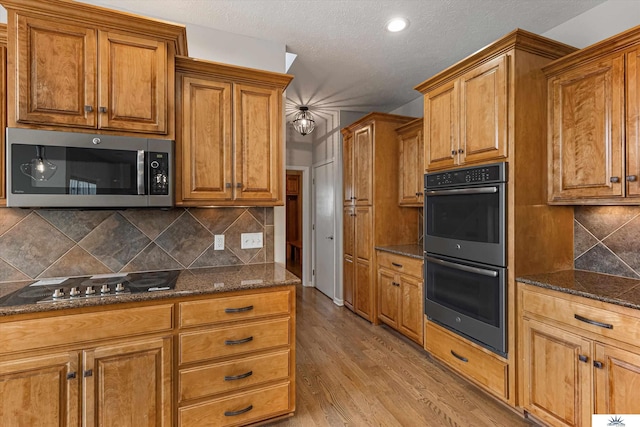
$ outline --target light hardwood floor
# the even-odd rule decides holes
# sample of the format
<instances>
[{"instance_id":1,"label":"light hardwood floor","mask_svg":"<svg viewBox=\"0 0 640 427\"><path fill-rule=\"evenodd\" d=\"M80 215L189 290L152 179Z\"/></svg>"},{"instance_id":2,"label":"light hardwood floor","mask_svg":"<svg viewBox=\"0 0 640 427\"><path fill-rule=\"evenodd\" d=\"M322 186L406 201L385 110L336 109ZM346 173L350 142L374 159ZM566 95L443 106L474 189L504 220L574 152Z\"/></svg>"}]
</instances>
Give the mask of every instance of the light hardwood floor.
<instances>
[{"instance_id":1,"label":"light hardwood floor","mask_svg":"<svg viewBox=\"0 0 640 427\"><path fill-rule=\"evenodd\" d=\"M270 425L280 427L347 426L528 426L532 423L498 403L474 386L465 381L431 358L417 345L405 339L385 326L374 326L345 308L334 305L331 300L315 289L297 286L297 332L296 336L297 378L297 409L294 417Z\"/></svg>"}]
</instances>

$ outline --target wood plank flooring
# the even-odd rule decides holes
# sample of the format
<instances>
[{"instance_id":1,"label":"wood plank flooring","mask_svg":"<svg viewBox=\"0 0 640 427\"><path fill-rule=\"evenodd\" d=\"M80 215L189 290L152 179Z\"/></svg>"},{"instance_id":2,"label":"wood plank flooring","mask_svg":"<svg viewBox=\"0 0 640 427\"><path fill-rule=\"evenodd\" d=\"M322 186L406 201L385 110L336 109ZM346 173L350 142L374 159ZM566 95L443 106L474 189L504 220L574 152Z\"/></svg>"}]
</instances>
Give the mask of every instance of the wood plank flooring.
<instances>
[{"instance_id":1,"label":"wood plank flooring","mask_svg":"<svg viewBox=\"0 0 640 427\"><path fill-rule=\"evenodd\" d=\"M331 300L315 289L298 286L297 291L296 377L297 409L294 417L270 425L281 427L341 426L528 426L533 424L502 405L431 358L420 347L384 326L374 326L343 307L336 306Z\"/></svg>"}]
</instances>

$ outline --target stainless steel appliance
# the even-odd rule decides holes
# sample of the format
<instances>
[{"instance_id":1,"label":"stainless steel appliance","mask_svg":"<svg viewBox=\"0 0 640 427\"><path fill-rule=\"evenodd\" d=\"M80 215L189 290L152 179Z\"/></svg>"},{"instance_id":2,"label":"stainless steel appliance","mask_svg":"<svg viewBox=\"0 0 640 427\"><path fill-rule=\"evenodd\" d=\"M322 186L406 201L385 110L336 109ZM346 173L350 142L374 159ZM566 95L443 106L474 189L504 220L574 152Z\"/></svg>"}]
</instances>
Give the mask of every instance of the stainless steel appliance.
<instances>
[{"instance_id":1,"label":"stainless steel appliance","mask_svg":"<svg viewBox=\"0 0 640 427\"><path fill-rule=\"evenodd\" d=\"M14 128L7 128L7 205L12 207L173 207L173 141L167 140Z\"/></svg>"},{"instance_id":2,"label":"stainless steel appliance","mask_svg":"<svg viewBox=\"0 0 640 427\"><path fill-rule=\"evenodd\" d=\"M425 175L424 241L425 313L429 319L501 355L506 355L506 286L507 282L506 235L507 163L498 163Z\"/></svg>"},{"instance_id":3,"label":"stainless steel appliance","mask_svg":"<svg viewBox=\"0 0 640 427\"><path fill-rule=\"evenodd\" d=\"M63 301L77 301L90 298L114 298L126 294L167 290L174 289L180 270L161 271L140 273L128 273L97 275L86 277L45 279L33 283L12 293L0 298L0 306L11 306L40 303L53 303Z\"/></svg>"}]
</instances>

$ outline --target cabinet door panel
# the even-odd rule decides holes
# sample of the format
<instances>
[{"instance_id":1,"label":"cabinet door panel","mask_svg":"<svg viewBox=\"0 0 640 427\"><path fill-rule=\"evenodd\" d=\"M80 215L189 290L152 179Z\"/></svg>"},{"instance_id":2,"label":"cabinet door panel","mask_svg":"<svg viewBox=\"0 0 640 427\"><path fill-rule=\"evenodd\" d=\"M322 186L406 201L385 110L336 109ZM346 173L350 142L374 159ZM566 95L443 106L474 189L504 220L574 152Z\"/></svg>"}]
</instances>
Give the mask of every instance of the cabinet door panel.
<instances>
[{"instance_id":1,"label":"cabinet door panel","mask_svg":"<svg viewBox=\"0 0 640 427\"><path fill-rule=\"evenodd\" d=\"M398 326L401 332L421 344L423 343L423 284L421 279L402 275L400 278L400 288L401 292L400 299L400 315L398 321Z\"/></svg>"},{"instance_id":2,"label":"cabinet door panel","mask_svg":"<svg viewBox=\"0 0 640 427\"><path fill-rule=\"evenodd\" d=\"M343 285L344 303L349 309L354 310L355 282L355 269L353 257L345 255L343 259Z\"/></svg>"},{"instance_id":3,"label":"cabinet door panel","mask_svg":"<svg viewBox=\"0 0 640 427\"><path fill-rule=\"evenodd\" d=\"M602 60L595 64L590 63L554 78L549 82L550 100L551 163L552 176L549 201L560 201L566 199L622 197L624 177L623 172L623 132L622 113L624 94L624 55L618 54Z\"/></svg>"},{"instance_id":4,"label":"cabinet door panel","mask_svg":"<svg viewBox=\"0 0 640 427\"><path fill-rule=\"evenodd\" d=\"M456 164L459 141L458 102L459 92L458 87L455 83L451 82L425 95L424 102L424 126L425 131L424 138L424 168L425 172L452 166Z\"/></svg>"},{"instance_id":5,"label":"cabinet door panel","mask_svg":"<svg viewBox=\"0 0 640 427\"><path fill-rule=\"evenodd\" d=\"M626 109L627 107L626 138L627 156L626 173L627 197L640 197L640 49L631 51L627 55L627 67L626 78L627 86Z\"/></svg>"},{"instance_id":6,"label":"cabinet door panel","mask_svg":"<svg viewBox=\"0 0 640 427\"><path fill-rule=\"evenodd\" d=\"M640 354L627 351L613 347L600 344L596 344L595 360L603 363L603 367L595 370L595 395L596 413L603 414L640 414L640 401L637 396L640 389Z\"/></svg>"},{"instance_id":7,"label":"cabinet door panel","mask_svg":"<svg viewBox=\"0 0 640 427\"><path fill-rule=\"evenodd\" d=\"M460 80L460 143L458 147L462 150L459 163L466 163L503 158L507 156L507 68L507 57L503 55L465 74Z\"/></svg>"},{"instance_id":8,"label":"cabinet door panel","mask_svg":"<svg viewBox=\"0 0 640 427\"><path fill-rule=\"evenodd\" d=\"M551 425L574 426L590 426L591 412L591 374L593 367L590 359L591 351L591 341L558 328L531 320L524 319L524 408ZM588 358L586 362L580 362L579 355Z\"/></svg>"},{"instance_id":9,"label":"cabinet door panel","mask_svg":"<svg viewBox=\"0 0 640 427\"><path fill-rule=\"evenodd\" d=\"M234 180L236 199L249 201L253 200L278 201L281 197L281 177L282 165L280 160L282 157L279 127L281 114L279 105L282 94L280 90L263 88L246 85L236 84L234 92L235 154L235 167Z\"/></svg>"},{"instance_id":10,"label":"cabinet door panel","mask_svg":"<svg viewBox=\"0 0 640 427\"><path fill-rule=\"evenodd\" d=\"M52 124L79 127L96 127L96 90L97 42L95 30L59 22L48 21L27 16L18 16L17 48L16 81L17 100L16 122ZM85 106L91 107L91 112L85 111Z\"/></svg>"},{"instance_id":11,"label":"cabinet door panel","mask_svg":"<svg viewBox=\"0 0 640 427\"><path fill-rule=\"evenodd\" d=\"M182 170L181 178L182 182L182 198L187 199L229 200L233 198L232 182L231 119L231 84L227 83L189 77L182 78L182 141L177 150L180 154Z\"/></svg>"},{"instance_id":12,"label":"cabinet door panel","mask_svg":"<svg viewBox=\"0 0 640 427\"><path fill-rule=\"evenodd\" d=\"M5 44L0 44L0 99L4 99L4 102L0 102L0 206L4 206L6 203L6 172L5 168L6 162L6 146L5 139L7 122L7 105L6 100L7 92L6 88L7 68L7 49Z\"/></svg>"},{"instance_id":13,"label":"cabinet door panel","mask_svg":"<svg viewBox=\"0 0 640 427\"><path fill-rule=\"evenodd\" d=\"M423 165L421 145L422 135L422 131L418 131L410 135L403 135L399 136L400 172L399 204L406 206L422 206L422 201L421 195L422 191L422 169Z\"/></svg>"},{"instance_id":14,"label":"cabinet door panel","mask_svg":"<svg viewBox=\"0 0 640 427\"><path fill-rule=\"evenodd\" d=\"M373 294L372 269L371 263L367 261L355 260L355 273L356 277L355 282L355 302L354 304L356 313L368 320L373 321L372 315L373 311Z\"/></svg>"},{"instance_id":15,"label":"cabinet door panel","mask_svg":"<svg viewBox=\"0 0 640 427\"><path fill-rule=\"evenodd\" d=\"M369 125L361 129L356 130L354 134L353 165L354 163L353 189L356 205L371 205L373 202L373 125Z\"/></svg>"},{"instance_id":16,"label":"cabinet door panel","mask_svg":"<svg viewBox=\"0 0 640 427\"><path fill-rule=\"evenodd\" d=\"M5 427L40 426L44 427L79 426L79 392L78 352L70 353L58 353L42 356L24 358L13 361L0 363L0 425ZM66 379L69 374L76 374L73 378Z\"/></svg>"},{"instance_id":17,"label":"cabinet door panel","mask_svg":"<svg viewBox=\"0 0 640 427\"><path fill-rule=\"evenodd\" d=\"M398 327L398 300L400 288L396 285L395 274L391 271L379 267L377 276L378 294L378 314L380 319L386 323L394 327Z\"/></svg>"},{"instance_id":18,"label":"cabinet door panel","mask_svg":"<svg viewBox=\"0 0 640 427\"><path fill-rule=\"evenodd\" d=\"M343 218L343 237L344 255L347 255L353 258L355 255L355 219L356 221L355 212L355 208L351 207L352 208L345 208Z\"/></svg>"},{"instance_id":19,"label":"cabinet door panel","mask_svg":"<svg viewBox=\"0 0 640 427\"><path fill-rule=\"evenodd\" d=\"M344 196L343 205L350 205L354 204L354 194L353 183L354 175L353 152L353 135L349 134L344 137L343 142L343 192Z\"/></svg>"},{"instance_id":20,"label":"cabinet door panel","mask_svg":"<svg viewBox=\"0 0 640 427\"><path fill-rule=\"evenodd\" d=\"M160 133L167 133L167 46L166 42L119 34L112 32L100 31L99 36L100 62L100 84L99 109L106 108L104 112L99 111L99 128L130 131Z\"/></svg>"},{"instance_id":21,"label":"cabinet door panel","mask_svg":"<svg viewBox=\"0 0 640 427\"><path fill-rule=\"evenodd\" d=\"M114 426L132 426L167 427L171 425L171 337L145 340L126 344L107 345L83 352L84 376L84 404L83 417L85 426L107 427Z\"/></svg>"},{"instance_id":22,"label":"cabinet door panel","mask_svg":"<svg viewBox=\"0 0 640 427\"><path fill-rule=\"evenodd\" d=\"M368 207L357 207L355 210L355 255L358 260L363 260L370 261L373 253L372 240L373 236L372 219L372 208Z\"/></svg>"}]
</instances>

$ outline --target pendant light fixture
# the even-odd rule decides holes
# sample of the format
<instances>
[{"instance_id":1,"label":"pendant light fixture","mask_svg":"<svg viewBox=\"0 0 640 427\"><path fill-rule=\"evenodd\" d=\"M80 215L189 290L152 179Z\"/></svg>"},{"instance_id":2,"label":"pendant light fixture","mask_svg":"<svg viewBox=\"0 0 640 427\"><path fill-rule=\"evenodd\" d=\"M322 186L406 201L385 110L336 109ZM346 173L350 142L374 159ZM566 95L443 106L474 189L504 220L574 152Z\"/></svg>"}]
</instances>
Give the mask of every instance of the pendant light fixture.
<instances>
[{"instance_id":1,"label":"pendant light fixture","mask_svg":"<svg viewBox=\"0 0 640 427\"><path fill-rule=\"evenodd\" d=\"M57 169L56 165L48 161L45 156L45 147L40 145L36 145L36 155L30 162L22 164L20 167L22 173L30 177L35 181L48 181L55 173Z\"/></svg>"},{"instance_id":2,"label":"pendant light fixture","mask_svg":"<svg viewBox=\"0 0 640 427\"><path fill-rule=\"evenodd\" d=\"M300 111L295 115L292 123L295 130L304 136L311 133L315 127L315 121L312 115L308 110L308 107L302 106L298 108Z\"/></svg>"}]
</instances>

